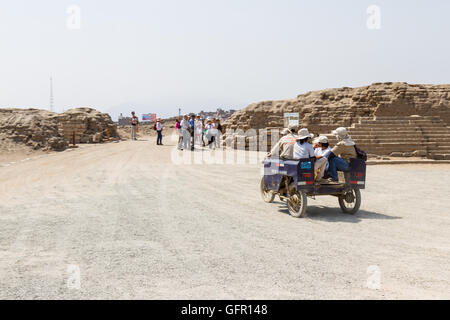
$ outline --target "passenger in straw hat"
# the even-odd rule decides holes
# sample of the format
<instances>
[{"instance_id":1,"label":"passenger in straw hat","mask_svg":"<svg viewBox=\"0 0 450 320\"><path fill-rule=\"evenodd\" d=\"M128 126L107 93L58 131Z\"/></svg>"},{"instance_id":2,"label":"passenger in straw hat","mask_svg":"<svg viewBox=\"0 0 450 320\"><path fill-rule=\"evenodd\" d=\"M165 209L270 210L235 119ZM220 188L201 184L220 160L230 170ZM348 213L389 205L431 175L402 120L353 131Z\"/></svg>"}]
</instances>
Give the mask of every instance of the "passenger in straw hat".
<instances>
[{"instance_id":1,"label":"passenger in straw hat","mask_svg":"<svg viewBox=\"0 0 450 320\"><path fill-rule=\"evenodd\" d=\"M183 119L180 124L181 128L182 135L182 139L178 147L178 149L183 150L187 150L191 149L191 137L189 129L190 129L189 117L187 114L183 116Z\"/></svg>"},{"instance_id":2,"label":"passenger in straw hat","mask_svg":"<svg viewBox=\"0 0 450 320\"><path fill-rule=\"evenodd\" d=\"M297 159L306 159L310 158L315 157L314 153L314 149L312 145L309 143L309 139L312 139L315 135L310 133L309 132L307 128L303 128L299 130L297 137L297 142L294 147L294 158Z\"/></svg>"},{"instance_id":3,"label":"passenger in straw hat","mask_svg":"<svg viewBox=\"0 0 450 320\"><path fill-rule=\"evenodd\" d=\"M337 171L349 171L349 160L352 158L357 158L357 156L355 148L355 144L348 133L346 128L340 127L332 132L336 137L338 141L335 147L331 150L335 157L331 157L329 161L329 173L331 181L338 181L338 175Z\"/></svg>"},{"instance_id":4,"label":"passenger in straw hat","mask_svg":"<svg viewBox=\"0 0 450 320\"><path fill-rule=\"evenodd\" d=\"M304 128L298 131L297 142L294 147L294 159L308 159L315 158L315 151L313 147L310 143L309 140L313 138L314 134L309 133L308 129ZM322 158L315 161L314 170L316 174L314 179L319 182L323 177L327 163L327 158Z\"/></svg>"},{"instance_id":5,"label":"passenger in straw hat","mask_svg":"<svg viewBox=\"0 0 450 320\"><path fill-rule=\"evenodd\" d=\"M281 131L282 137L272 149L268 154L267 157L274 157L284 159L294 159L294 146L296 142L296 137L295 135L297 127L292 125L288 126L290 127L284 129Z\"/></svg>"}]
</instances>

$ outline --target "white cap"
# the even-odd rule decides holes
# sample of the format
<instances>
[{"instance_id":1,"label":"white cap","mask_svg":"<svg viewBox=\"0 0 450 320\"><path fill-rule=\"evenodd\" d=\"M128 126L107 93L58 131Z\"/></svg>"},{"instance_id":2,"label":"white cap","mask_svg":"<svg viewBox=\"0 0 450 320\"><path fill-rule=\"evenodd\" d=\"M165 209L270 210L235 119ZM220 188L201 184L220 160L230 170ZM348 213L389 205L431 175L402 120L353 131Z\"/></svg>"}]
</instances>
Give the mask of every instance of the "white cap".
<instances>
[{"instance_id":1,"label":"white cap","mask_svg":"<svg viewBox=\"0 0 450 320\"><path fill-rule=\"evenodd\" d=\"M319 136L317 139L318 142L321 143L327 143L329 142L327 137L325 136Z\"/></svg>"}]
</instances>

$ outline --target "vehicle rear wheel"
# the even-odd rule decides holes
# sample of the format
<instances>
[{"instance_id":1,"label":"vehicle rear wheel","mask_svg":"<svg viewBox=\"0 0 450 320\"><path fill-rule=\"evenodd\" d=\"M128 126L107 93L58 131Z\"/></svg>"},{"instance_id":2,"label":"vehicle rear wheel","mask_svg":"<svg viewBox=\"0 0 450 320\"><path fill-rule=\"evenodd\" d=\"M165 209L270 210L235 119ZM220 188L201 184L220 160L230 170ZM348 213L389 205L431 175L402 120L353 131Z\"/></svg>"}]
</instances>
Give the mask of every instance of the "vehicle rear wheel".
<instances>
[{"instance_id":1,"label":"vehicle rear wheel","mask_svg":"<svg viewBox=\"0 0 450 320\"><path fill-rule=\"evenodd\" d=\"M272 203L273 202L275 197L275 193L272 191L265 188L264 181L264 177L262 177L260 185L261 195L262 198L264 202L268 203Z\"/></svg>"},{"instance_id":2,"label":"vehicle rear wheel","mask_svg":"<svg viewBox=\"0 0 450 320\"><path fill-rule=\"evenodd\" d=\"M307 197L305 192L301 191L294 191L296 192L287 199L287 204L290 215L296 218L302 218L304 217L306 213L307 203Z\"/></svg>"},{"instance_id":3,"label":"vehicle rear wheel","mask_svg":"<svg viewBox=\"0 0 450 320\"><path fill-rule=\"evenodd\" d=\"M341 196L339 196L339 204L343 212L349 214L355 214L359 210L361 203L361 194L359 189L351 189L353 190Z\"/></svg>"}]
</instances>

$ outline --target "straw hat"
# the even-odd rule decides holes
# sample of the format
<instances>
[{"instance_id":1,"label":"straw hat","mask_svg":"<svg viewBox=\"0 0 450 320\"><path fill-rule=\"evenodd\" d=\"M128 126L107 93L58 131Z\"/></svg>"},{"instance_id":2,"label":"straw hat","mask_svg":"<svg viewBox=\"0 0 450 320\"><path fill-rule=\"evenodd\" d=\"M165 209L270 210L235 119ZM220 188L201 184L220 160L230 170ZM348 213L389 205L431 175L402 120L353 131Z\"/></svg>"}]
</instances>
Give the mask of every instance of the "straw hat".
<instances>
[{"instance_id":1,"label":"straw hat","mask_svg":"<svg viewBox=\"0 0 450 320\"><path fill-rule=\"evenodd\" d=\"M299 130L297 136L298 136L297 139L300 140L307 138L313 138L314 136L314 134L310 134L307 128L303 128Z\"/></svg>"},{"instance_id":2,"label":"straw hat","mask_svg":"<svg viewBox=\"0 0 450 320\"><path fill-rule=\"evenodd\" d=\"M343 127L339 127L341 128L338 128L331 133L336 136L336 137L340 139L344 139L344 138L349 135L348 134L347 129Z\"/></svg>"}]
</instances>

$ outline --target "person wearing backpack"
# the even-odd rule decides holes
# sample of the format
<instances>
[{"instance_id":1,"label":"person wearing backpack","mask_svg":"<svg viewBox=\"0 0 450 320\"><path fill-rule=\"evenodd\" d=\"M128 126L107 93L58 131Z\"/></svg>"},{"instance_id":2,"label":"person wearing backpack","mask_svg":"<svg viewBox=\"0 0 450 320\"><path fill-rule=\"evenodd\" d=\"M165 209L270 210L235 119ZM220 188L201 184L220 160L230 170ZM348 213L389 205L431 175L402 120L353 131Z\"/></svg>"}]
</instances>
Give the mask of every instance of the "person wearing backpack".
<instances>
[{"instance_id":1,"label":"person wearing backpack","mask_svg":"<svg viewBox=\"0 0 450 320\"><path fill-rule=\"evenodd\" d=\"M333 131L333 134L337 137L338 143L330 150L334 156L329 156L329 166L328 173L332 182L338 182L338 175L337 171L348 171L350 167L349 162L351 158L357 158L357 155L355 147L356 145L348 133L346 128L340 127Z\"/></svg>"}]
</instances>

